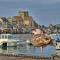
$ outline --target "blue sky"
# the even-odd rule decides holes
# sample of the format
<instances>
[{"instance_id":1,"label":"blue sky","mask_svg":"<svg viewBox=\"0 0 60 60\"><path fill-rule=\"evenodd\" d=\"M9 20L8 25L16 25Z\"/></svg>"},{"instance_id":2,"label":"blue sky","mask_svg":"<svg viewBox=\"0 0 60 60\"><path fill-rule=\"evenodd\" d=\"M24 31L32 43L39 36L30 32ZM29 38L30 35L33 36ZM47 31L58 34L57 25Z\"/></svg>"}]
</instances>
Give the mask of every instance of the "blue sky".
<instances>
[{"instance_id":1,"label":"blue sky","mask_svg":"<svg viewBox=\"0 0 60 60\"><path fill-rule=\"evenodd\" d=\"M46 25L46 26L52 23L53 24L59 24L60 22L60 0L0 0L0 16L13 16L18 15L18 11L21 10L28 10L30 15L31 15L36 22L41 25Z\"/></svg>"}]
</instances>

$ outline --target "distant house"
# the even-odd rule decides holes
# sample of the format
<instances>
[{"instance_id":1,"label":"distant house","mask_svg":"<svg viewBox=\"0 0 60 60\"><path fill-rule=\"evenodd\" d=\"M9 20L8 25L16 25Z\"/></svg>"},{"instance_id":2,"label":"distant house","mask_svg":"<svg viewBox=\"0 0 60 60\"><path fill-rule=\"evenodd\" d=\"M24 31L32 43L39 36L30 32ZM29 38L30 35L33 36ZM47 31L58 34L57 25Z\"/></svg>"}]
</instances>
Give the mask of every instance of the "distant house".
<instances>
[{"instance_id":1,"label":"distant house","mask_svg":"<svg viewBox=\"0 0 60 60\"><path fill-rule=\"evenodd\" d=\"M2 33L3 27L3 22L1 18L0 19L0 33Z\"/></svg>"},{"instance_id":2,"label":"distant house","mask_svg":"<svg viewBox=\"0 0 60 60\"><path fill-rule=\"evenodd\" d=\"M0 27L2 27L3 21L0 17Z\"/></svg>"},{"instance_id":3,"label":"distant house","mask_svg":"<svg viewBox=\"0 0 60 60\"><path fill-rule=\"evenodd\" d=\"M8 25L9 33L13 33L13 25L12 20L12 16L10 16L6 19L8 20Z\"/></svg>"},{"instance_id":4,"label":"distant house","mask_svg":"<svg viewBox=\"0 0 60 60\"><path fill-rule=\"evenodd\" d=\"M7 28L8 24L7 26L8 20L4 17L0 17L0 30L1 28L3 32L7 32L8 26Z\"/></svg>"},{"instance_id":5,"label":"distant house","mask_svg":"<svg viewBox=\"0 0 60 60\"><path fill-rule=\"evenodd\" d=\"M17 30L15 31L20 32L21 29L23 25L23 19L19 16L13 16L13 21L12 19L13 26L13 30Z\"/></svg>"}]
</instances>

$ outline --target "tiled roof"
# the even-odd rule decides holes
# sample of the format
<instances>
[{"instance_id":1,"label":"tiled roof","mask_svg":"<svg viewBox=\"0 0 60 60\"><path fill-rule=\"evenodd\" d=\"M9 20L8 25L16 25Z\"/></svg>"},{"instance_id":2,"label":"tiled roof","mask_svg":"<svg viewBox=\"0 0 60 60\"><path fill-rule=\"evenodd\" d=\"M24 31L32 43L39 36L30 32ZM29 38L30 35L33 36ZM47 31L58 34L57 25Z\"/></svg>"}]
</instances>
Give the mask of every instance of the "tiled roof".
<instances>
[{"instance_id":1,"label":"tiled roof","mask_svg":"<svg viewBox=\"0 0 60 60\"><path fill-rule=\"evenodd\" d=\"M21 16L13 16L14 19L18 20L22 20Z\"/></svg>"},{"instance_id":2,"label":"tiled roof","mask_svg":"<svg viewBox=\"0 0 60 60\"><path fill-rule=\"evenodd\" d=\"M4 21L9 21L4 17L2 17L0 18Z\"/></svg>"}]
</instances>

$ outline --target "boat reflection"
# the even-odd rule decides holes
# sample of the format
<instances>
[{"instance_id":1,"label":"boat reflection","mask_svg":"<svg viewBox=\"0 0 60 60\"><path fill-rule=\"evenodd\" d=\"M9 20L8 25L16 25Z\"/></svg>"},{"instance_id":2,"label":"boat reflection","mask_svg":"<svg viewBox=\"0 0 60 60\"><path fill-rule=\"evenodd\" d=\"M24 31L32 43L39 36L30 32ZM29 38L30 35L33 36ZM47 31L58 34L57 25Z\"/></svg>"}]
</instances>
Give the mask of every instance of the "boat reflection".
<instances>
[{"instance_id":1,"label":"boat reflection","mask_svg":"<svg viewBox=\"0 0 60 60\"><path fill-rule=\"evenodd\" d=\"M17 55L21 54L34 56L41 56L42 54L41 53L41 49L40 48L27 45L23 45L23 48L22 46L12 47L7 47L1 48L0 46L0 53L7 54L17 54ZM46 56L52 56L50 55L55 54L55 48L51 46L46 46L48 47L43 48L43 55ZM49 51L48 52L48 50L49 50ZM50 53L49 54L49 52L50 52Z\"/></svg>"}]
</instances>

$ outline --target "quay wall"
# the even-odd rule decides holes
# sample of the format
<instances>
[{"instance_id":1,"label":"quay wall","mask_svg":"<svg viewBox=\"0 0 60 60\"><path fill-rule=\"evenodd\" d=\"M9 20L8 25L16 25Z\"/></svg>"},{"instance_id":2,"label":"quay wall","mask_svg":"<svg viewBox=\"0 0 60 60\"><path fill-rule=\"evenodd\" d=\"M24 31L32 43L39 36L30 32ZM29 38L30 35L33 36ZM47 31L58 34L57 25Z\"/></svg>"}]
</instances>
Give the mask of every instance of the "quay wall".
<instances>
[{"instance_id":1,"label":"quay wall","mask_svg":"<svg viewBox=\"0 0 60 60\"><path fill-rule=\"evenodd\" d=\"M6 54L0 54L0 60L57 60L58 59L59 60L60 58L47 57L43 57L31 56L22 55L18 55Z\"/></svg>"}]
</instances>

